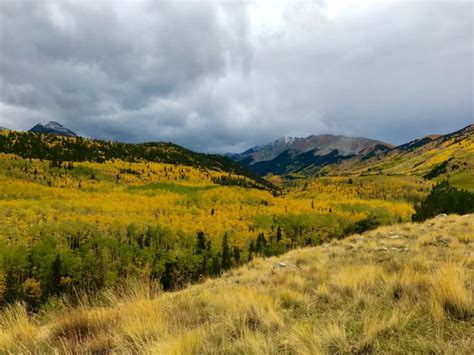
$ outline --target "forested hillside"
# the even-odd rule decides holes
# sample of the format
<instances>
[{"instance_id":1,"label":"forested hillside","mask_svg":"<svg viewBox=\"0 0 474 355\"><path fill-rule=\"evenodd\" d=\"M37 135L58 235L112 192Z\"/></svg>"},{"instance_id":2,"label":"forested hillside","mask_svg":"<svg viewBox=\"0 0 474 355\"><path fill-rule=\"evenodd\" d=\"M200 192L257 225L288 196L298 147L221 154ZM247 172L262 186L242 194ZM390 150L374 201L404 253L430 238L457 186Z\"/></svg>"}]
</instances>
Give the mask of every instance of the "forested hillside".
<instances>
[{"instance_id":1,"label":"forested hillside","mask_svg":"<svg viewBox=\"0 0 474 355\"><path fill-rule=\"evenodd\" d=\"M260 187L272 190L276 188L265 180L229 159L220 155L196 153L175 144L166 142L135 144L87 139L80 137L73 138L56 135L13 131L5 131L0 134L0 153L10 153L18 155L24 158L33 158L53 161L55 165L59 166L64 162L77 162L86 161L99 163L112 160L122 160L128 162L139 162L144 161L191 166L197 168L215 170L245 176L255 181L254 187Z\"/></svg>"},{"instance_id":2,"label":"forested hillside","mask_svg":"<svg viewBox=\"0 0 474 355\"><path fill-rule=\"evenodd\" d=\"M267 190L255 189L255 181L243 176L186 165L177 165L146 161L129 163L121 160L91 161L64 161L24 158L14 154L0 154L0 301L4 304L23 299L33 311L55 294L73 294L78 290L86 290L92 294L98 290L122 284L129 279L152 280L165 290L180 288L191 282L198 282L210 276L218 276L223 271L247 262L257 256L277 255L299 246L316 245L380 225L410 220L414 203L421 200L429 191L430 184L419 178L397 177L326 178L308 182L296 181L291 187L276 195ZM63 141L66 147L73 141L54 138L53 142Z\"/></svg>"}]
</instances>

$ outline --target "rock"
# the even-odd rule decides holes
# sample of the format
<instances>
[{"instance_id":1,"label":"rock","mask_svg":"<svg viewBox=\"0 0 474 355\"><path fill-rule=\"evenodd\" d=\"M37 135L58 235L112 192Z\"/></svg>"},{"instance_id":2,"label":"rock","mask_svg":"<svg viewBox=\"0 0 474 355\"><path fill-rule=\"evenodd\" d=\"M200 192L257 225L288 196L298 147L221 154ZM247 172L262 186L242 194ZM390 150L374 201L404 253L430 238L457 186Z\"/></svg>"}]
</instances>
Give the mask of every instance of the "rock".
<instances>
[{"instance_id":1,"label":"rock","mask_svg":"<svg viewBox=\"0 0 474 355\"><path fill-rule=\"evenodd\" d=\"M388 248L386 247L382 247L384 246L380 247L376 250L380 252L381 251L388 251Z\"/></svg>"},{"instance_id":2,"label":"rock","mask_svg":"<svg viewBox=\"0 0 474 355\"><path fill-rule=\"evenodd\" d=\"M360 236L361 237L356 237L355 240L358 241L365 241L368 239L366 237Z\"/></svg>"},{"instance_id":3,"label":"rock","mask_svg":"<svg viewBox=\"0 0 474 355\"><path fill-rule=\"evenodd\" d=\"M272 268L275 269L288 269L286 270L293 269L301 269L296 265L288 264L284 262L279 262Z\"/></svg>"},{"instance_id":4,"label":"rock","mask_svg":"<svg viewBox=\"0 0 474 355\"><path fill-rule=\"evenodd\" d=\"M392 239L398 239L401 237L398 235L393 235L388 238Z\"/></svg>"},{"instance_id":5,"label":"rock","mask_svg":"<svg viewBox=\"0 0 474 355\"><path fill-rule=\"evenodd\" d=\"M329 246L329 244L327 243L323 243L321 246L324 248L328 248Z\"/></svg>"},{"instance_id":6,"label":"rock","mask_svg":"<svg viewBox=\"0 0 474 355\"><path fill-rule=\"evenodd\" d=\"M443 213L441 214L440 214L436 217L445 218L447 217L447 214Z\"/></svg>"}]
</instances>

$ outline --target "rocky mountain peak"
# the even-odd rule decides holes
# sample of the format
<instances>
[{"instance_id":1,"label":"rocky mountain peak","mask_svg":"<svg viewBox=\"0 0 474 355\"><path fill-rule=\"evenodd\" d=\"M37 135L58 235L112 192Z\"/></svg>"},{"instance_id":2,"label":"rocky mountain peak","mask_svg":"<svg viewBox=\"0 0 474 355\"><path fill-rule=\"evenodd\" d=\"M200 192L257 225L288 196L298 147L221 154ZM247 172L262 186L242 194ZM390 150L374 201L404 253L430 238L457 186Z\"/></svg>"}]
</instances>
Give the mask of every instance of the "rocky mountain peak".
<instances>
[{"instance_id":1,"label":"rocky mountain peak","mask_svg":"<svg viewBox=\"0 0 474 355\"><path fill-rule=\"evenodd\" d=\"M77 134L65 127L59 123L54 121L50 121L46 123L40 123L36 125L29 130L29 132L37 133L41 133L52 134L70 137L77 137Z\"/></svg>"}]
</instances>

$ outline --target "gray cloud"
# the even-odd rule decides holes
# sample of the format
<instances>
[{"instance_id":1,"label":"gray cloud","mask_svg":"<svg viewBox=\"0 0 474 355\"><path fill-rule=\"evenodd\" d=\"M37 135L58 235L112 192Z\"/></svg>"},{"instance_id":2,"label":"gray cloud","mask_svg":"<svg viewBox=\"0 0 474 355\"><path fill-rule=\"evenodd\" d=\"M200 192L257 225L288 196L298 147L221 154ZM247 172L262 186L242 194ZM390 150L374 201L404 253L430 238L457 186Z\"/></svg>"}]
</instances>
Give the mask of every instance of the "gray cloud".
<instances>
[{"instance_id":1,"label":"gray cloud","mask_svg":"<svg viewBox=\"0 0 474 355\"><path fill-rule=\"evenodd\" d=\"M361 5L342 0L287 2L195 2L19 0L0 2L0 126L26 130L39 121L56 120L85 136L130 141L169 140L200 151L237 151L272 140L281 135L304 136L321 133L333 133L371 137L398 143L426 134L452 131L473 122L473 3L461 1L386 1Z\"/></svg>"}]
</instances>

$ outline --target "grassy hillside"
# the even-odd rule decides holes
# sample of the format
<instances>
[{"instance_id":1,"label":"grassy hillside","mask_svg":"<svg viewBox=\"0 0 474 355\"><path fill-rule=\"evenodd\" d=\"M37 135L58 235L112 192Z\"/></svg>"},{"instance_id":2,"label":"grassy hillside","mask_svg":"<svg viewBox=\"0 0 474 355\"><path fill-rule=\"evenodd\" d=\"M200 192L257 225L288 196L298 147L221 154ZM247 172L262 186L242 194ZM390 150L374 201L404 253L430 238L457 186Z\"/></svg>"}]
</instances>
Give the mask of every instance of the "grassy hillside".
<instances>
[{"instance_id":1,"label":"grassy hillside","mask_svg":"<svg viewBox=\"0 0 474 355\"><path fill-rule=\"evenodd\" d=\"M268 354L273 353L293 354L390 352L445 353L471 353L473 348L474 315L472 279L474 275L474 215L441 217L419 224L405 224L383 227L362 235L354 235L343 240L335 240L317 247L296 250L282 256L265 259L257 258L247 265L229 272L222 277L173 293L154 293L151 284L130 284L123 287L122 292L104 292L94 300L84 295L77 306L64 301L53 302L36 316L29 316L22 305L13 305L0 314L0 351L8 353L83 352L98 352L179 354L184 353Z\"/></svg>"},{"instance_id":2,"label":"grassy hillside","mask_svg":"<svg viewBox=\"0 0 474 355\"><path fill-rule=\"evenodd\" d=\"M384 153L366 157L362 159L357 158L340 162L323 168L317 173L324 175L412 175L423 177L434 180L448 179L458 187L474 191L474 126L472 125L459 131L443 136L429 136L406 144Z\"/></svg>"},{"instance_id":3,"label":"grassy hillside","mask_svg":"<svg viewBox=\"0 0 474 355\"><path fill-rule=\"evenodd\" d=\"M308 183L298 182L282 195L275 196L268 191L237 186L221 186L220 178L248 181L246 177L188 166L148 162L129 163L121 161L64 163L59 167L51 162L24 158L10 154L0 154L0 286L0 304L22 299L34 310L52 295L59 293L74 293L77 288L94 292L99 289L120 284L129 277L155 280L167 289L178 288L190 282L197 282L210 275L219 275L221 271L241 264L258 255L276 255L300 246L321 244L335 238L340 238L353 231L410 219L413 209L412 204L425 196L430 186L421 179L409 177L362 177L351 181L346 178L327 178Z\"/></svg>"}]
</instances>

